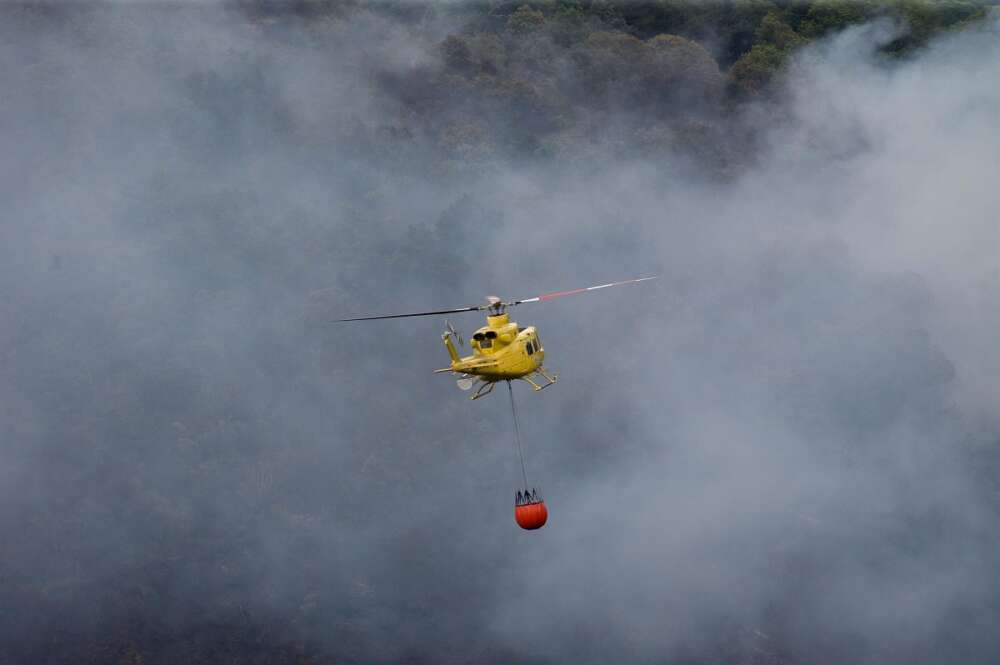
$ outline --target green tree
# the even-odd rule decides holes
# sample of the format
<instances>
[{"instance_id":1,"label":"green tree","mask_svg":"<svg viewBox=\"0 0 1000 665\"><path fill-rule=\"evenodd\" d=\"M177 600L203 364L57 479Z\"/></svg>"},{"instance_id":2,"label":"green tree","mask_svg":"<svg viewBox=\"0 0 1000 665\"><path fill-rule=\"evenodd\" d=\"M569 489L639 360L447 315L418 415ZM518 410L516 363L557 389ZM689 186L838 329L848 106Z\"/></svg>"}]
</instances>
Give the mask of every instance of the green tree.
<instances>
[{"instance_id":1,"label":"green tree","mask_svg":"<svg viewBox=\"0 0 1000 665\"><path fill-rule=\"evenodd\" d=\"M776 74L783 66L786 58L787 52L771 44L757 44L737 61L730 70L729 75L730 85L737 94L753 96L766 91L770 86Z\"/></svg>"},{"instance_id":2,"label":"green tree","mask_svg":"<svg viewBox=\"0 0 1000 665\"><path fill-rule=\"evenodd\" d=\"M818 0L812 3L800 29L800 33L808 37L814 38L823 36L830 32L842 29L854 24L860 23L876 15L877 11L877 4L872 0L862 0L847 2L843 0Z\"/></svg>"},{"instance_id":3,"label":"green tree","mask_svg":"<svg viewBox=\"0 0 1000 665\"><path fill-rule=\"evenodd\" d=\"M533 32L544 26L545 18L541 12L532 9L527 5L521 5L508 19L506 25L506 30L515 34L525 34Z\"/></svg>"},{"instance_id":4,"label":"green tree","mask_svg":"<svg viewBox=\"0 0 1000 665\"><path fill-rule=\"evenodd\" d=\"M718 18L719 31L724 43L724 50L719 54L722 61L727 64L735 61L751 48L759 25L764 18L776 9L774 4L766 0L734 0L725 7L720 6L720 14Z\"/></svg>"},{"instance_id":5,"label":"green tree","mask_svg":"<svg viewBox=\"0 0 1000 665\"><path fill-rule=\"evenodd\" d=\"M804 43L805 39L801 36L785 22L781 12L772 11L764 17L755 34L755 44L770 44L781 50L787 50L792 49Z\"/></svg>"},{"instance_id":6,"label":"green tree","mask_svg":"<svg viewBox=\"0 0 1000 665\"><path fill-rule=\"evenodd\" d=\"M886 52L898 54L905 53L928 42L934 35L943 30L986 15L981 2L957 0L944 0L937 2L930 2L926 0L892 0L889 4L890 12L902 18L907 27L907 32L885 47Z\"/></svg>"},{"instance_id":7,"label":"green tree","mask_svg":"<svg viewBox=\"0 0 1000 665\"><path fill-rule=\"evenodd\" d=\"M672 99L682 98L686 101L714 103L720 99L723 86L723 77L719 70L718 64L705 48L696 42L676 35L659 35L647 41L652 56L651 61L653 68L652 76L654 84L663 88L660 96Z\"/></svg>"}]
</instances>

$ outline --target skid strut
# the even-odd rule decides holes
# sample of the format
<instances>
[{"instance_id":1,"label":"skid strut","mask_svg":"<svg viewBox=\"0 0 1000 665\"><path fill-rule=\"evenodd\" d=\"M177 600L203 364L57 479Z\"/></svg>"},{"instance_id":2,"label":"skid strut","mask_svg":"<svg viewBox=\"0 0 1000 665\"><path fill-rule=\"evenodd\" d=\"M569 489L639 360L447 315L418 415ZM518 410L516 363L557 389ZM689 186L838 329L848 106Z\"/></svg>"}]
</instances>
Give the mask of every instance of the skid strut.
<instances>
[{"instance_id":1,"label":"skid strut","mask_svg":"<svg viewBox=\"0 0 1000 665\"><path fill-rule=\"evenodd\" d=\"M558 379L558 375L549 375L541 366L537 370L528 375L520 378L529 383L536 392L548 387L556 383ZM544 379L546 381L541 385L530 377L534 377L538 380Z\"/></svg>"},{"instance_id":2,"label":"skid strut","mask_svg":"<svg viewBox=\"0 0 1000 665\"><path fill-rule=\"evenodd\" d=\"M471 400L475 400L485 396L492 392L495 386L495 381L485 381L480 385L476 391L470 398Z\"/></svg>"},{"instance_id":3,"label":"skid strut","mask_svg":"<svg viewBox=\"0 0 1000 665\"><path fill-rule=\"evenodd\" d=\"M530 384L535 392L540 391L556 383L558 379L558 375L550 375L544 368L540 367L526 376L519 377L515 380L522 380ZM475 392L470 397L471 400L476 400L490 394L493 390L497 381L479 379L482 381ZM513 379L505 379L509 385ZM439 371L448 371L446 370L436 370Z\"/></svg>"}]
</instances>

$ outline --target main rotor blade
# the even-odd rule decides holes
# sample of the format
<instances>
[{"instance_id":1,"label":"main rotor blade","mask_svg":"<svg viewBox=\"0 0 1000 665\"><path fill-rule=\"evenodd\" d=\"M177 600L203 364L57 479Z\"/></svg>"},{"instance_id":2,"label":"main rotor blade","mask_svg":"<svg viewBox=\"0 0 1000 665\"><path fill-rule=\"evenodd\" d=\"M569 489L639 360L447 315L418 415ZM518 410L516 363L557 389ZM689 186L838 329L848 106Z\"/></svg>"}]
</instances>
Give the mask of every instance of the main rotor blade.
<instances>
[{"instance_id":1,"label":"main rotor blade","mask_svg":"<svg viewBox=\"0 0 1000 665\"><path fill-rule=\"evenodd\" d=\"M659 276L650 276L641 278L633 279L588 287L551 293L527 299L514 301L507 304L512 306L525 303L542 302L560 297L578 294L590 291L598 290L610 287L628 284L632 284L655 279Z\"/></svg>"},{"instance_id":2,"label":"main rotor blade","mask_svg":"<svg viewBox=\"0 0 1000 665\"><path fill-rule=\"evenodd\" d=\"M472 311L479 311L485 309L485 306L474 306L470 307L415 313L376 316L358 317L334 320L330 322L343 322L368 320L391 319L424 316L441 315Z\"/></svg>"}]
</instances>

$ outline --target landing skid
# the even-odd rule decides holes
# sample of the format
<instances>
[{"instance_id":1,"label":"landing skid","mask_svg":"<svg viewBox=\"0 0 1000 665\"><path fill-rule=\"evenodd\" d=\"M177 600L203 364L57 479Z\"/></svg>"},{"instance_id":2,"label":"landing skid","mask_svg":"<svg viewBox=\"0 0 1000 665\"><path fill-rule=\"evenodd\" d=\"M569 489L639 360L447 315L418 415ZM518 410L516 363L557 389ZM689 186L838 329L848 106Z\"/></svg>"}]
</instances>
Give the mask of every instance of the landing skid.
<instances>
[{"instance_id":1,"label":"landing skid","mask_svg":"<svg viewBox=\"0 0 1000 665\"><path fill-rule=\"evenodd\" d=\"M558 375L551 376L540 366L536 371L532 373L520 378L530 384L535 392L540 391L556 383L558 379ZM545 380L545 383L540 385L530 378L534 376L537 380L540 377Z\"/></svg>"},{"instance_id":2,"label":"landing skid","mask_svg":"<svg viewBox=\"0 0 1000 665\"><path fill-rule=\"evenodd\" d=\"M524 376L517 378L530 384L535 392L540 391L556 383L558 379L558 375L551 375L540 367L538 369ZM479 384L478 388L470 398L472 400L477 400L491 393L495 387L497 381L493 380L484 380ZM516 379L507 379L508 383Z\"/></svg>"}]
</instances>

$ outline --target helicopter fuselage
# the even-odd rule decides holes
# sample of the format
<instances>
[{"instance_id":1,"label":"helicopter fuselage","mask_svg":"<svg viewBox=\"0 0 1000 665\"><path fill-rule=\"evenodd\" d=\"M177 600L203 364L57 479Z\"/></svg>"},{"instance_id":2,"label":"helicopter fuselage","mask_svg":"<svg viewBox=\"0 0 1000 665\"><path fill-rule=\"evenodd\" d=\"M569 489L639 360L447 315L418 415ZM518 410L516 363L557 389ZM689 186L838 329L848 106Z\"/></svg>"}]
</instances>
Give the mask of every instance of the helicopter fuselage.
<instances>
[{"instance_id":1,"label":"helicopter fuselage","mask_svg":"<svg viewBox=\"0 0 1000 665\"><path fill-rule=\"evenodd\" d=\"M470 340L473 354L460 358L449 335L442 336L452 360L450 367L440 371L445 371L476 376L486 381L494 381L520 379L537 371L544 360L544 350L539 341L536 327L521 327L509 320L507 313L487 317L487 325L477 330Z\"/></svg>"},{"instance_id":2,"label":"helicopter fuselage","mask_svg":"<svg viewBox=\"0 0 1000 665\"><path fill-rule=\"evenodd\" d=\"M451 365L435 372L452 372L466 377L473 376L486 384L523 379L539 390L555 382L555 378L548 375L542 367L542 363L545 359L545 350L538 339L538 332L534 326L521 327L509 319L507 313L486 316L486 325L471 335L472 355L460 357L450 334L445 332L441 337L451 359ZM539 374L548 382L541 386L529 377L534 374ZM472 398L481 397L486 392L478 391Z\"/></svg>"}]
</instances>

